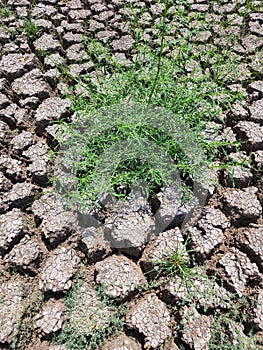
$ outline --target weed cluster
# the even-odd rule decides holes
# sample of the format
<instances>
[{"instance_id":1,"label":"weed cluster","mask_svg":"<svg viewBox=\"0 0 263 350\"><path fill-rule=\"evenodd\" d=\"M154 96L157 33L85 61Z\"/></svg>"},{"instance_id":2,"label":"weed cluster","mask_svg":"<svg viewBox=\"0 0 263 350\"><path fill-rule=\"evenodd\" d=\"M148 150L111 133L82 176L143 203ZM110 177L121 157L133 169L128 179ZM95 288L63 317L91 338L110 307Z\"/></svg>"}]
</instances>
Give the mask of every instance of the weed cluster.
<instances>
[{"instance_id":1,"label":"weed cluster","mask_svg":"<svg viewBox=\"0 0 263 350\"><path fill-rule=\"evenodd\" d=\"M71 165L77 175L78 181L74 188L63 192L70 203L84 203L100 206L99 195L101 194L94 184L98 176L97 165L103 154L104 168L111 167L110 161L118 164L111 173L105 170L111 184L107 191L116 197L125 196L129 193L132 184L146 183L149 196L157 192L164 183L165 174L156 169L154 159L143 160L136 154L127 152L129 145L125 147L126 154L124 158L113 157L118 153L114 145L121 145L128 140L135 144L147 139L158 146L163 155L167 155L173 164L173 172L178 171L185 181L192 181L196 167L189 162L189 155L182 150L176 139L169 136L169 130L164 130L141 123L137 124L121 121L97 133L93 138L86 140L85 148L76 146L82 143L83 129L77 125L89 125L92 119L100 126L104 119L98 120L109 108L118 110L121 104L132 106L138 104L163 108L173 123L182 120L195 135L196 139L207 158L208 166L213 162L215 155L229 143L224 140L207 140L201 135L209 121L221 121L223 109L229 108L232 102L242 98L242 94L231 91L227 86L236 75L231 76L238 63L235 55L226 50L221 52L215 46L200 45L196 37L204 31L202 26L183 32L196 18L188 15L184 7L172 8L170 1L161 2L163 9L161 19L152 24L154 34L147 42L143 38L144 27L140 18L145 14L145 10L137 11L130 3L128 9L132 14L131 36L136 39L130 54L133 60L119 59L111 52L110 46L106 47L94 40L86 43L87 53L91 58L95 72L84 74L79 77L73 76L63 67L60 71L74 84L66 97L72 98L72 109L81 117L63 130L64 137L68 139L68 149L74 148L76 154L81 155ZM201 23L205 23L203 15L199 14ZM157 157L159 163L162 157Z\"/></svg>"}]
</instances>

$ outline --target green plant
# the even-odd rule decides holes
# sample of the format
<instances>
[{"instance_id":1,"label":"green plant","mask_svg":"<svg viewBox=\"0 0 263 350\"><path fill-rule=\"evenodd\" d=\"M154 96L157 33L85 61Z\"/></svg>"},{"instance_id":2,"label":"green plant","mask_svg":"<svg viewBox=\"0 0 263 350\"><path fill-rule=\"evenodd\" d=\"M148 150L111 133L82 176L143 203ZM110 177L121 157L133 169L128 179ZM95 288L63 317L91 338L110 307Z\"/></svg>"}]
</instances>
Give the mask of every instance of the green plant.
<instances>
[{"instance_id":1,"label":"green plant","mask_svg":"<svg viewBox=\"0 0 263 350\"><path fill-rule=\"evenodd\" d=\"M0 17L6 18L12 15L13 15L13 13L12 9L8 6L5 5L1 7L0 10Z\"/></svg>"},{"instance_id":2,"label":"green plant","mask_svg":"<svg viewBox=\"0 0 263 350\"><path fill-rule=\"evenodd\" d=\"M35 23L32 19L24 18L23 19L23 26L19 31L27 36L29 39L34 40L39 32L40 32L40 29Z\"/></svg>"},{"instance_id":3,"label":"green plant","mask_svg":"<svg viewBox=\"0 0 263 350\"><path fill-rule=\"evenodd\" d=\"M35 329L34 327L33 318L40 309L44 302L44 295L40 293L33 293L29 295L27 290L26 294L27 298L25 301L23 317L22 318L17 326L13 339L10 345L10 349L20 349L24 347L27 347L31 340Z\"/></svg>"},{"instance_id":4,"label":"green plant","mask_svg":"<svg viewBox=\"0 0 263 350\"><path fill-rule=\"evenodd\" d=\"M229 303L229 307L227 311L223 313L221 309L216 309L213 317L213 321L211 325L212 335L208 346L209 350L228 350L232 349L237 350L260 350L261 346L257 345L258 337L254 334L251 328L245 335L245 331L244 324L248 321L249 315L249 311L254 300L249 300L243 297L237 300L236 296L232 294Z\"/></svg>"},{"instance_id":5,"label":"green plant","mask_svg":"<svg viewBox=\"0 0 263 350\"><path fill-rule=\"evenodd\" d=\"M123 318L125 314L125 306L115 306L113 302L107 297L100 287L96 292L91 285L85 284L83 280L77 278L75 286L65 297L64 302L67 308L69 318L64 326L62 331L59 335L55 335L52 340L53 343L65 345L67 349L77 350L78 349L96 349L102 345L105 338L111 335L117 334L123 324Z\"/></svg>"}]
</instances>

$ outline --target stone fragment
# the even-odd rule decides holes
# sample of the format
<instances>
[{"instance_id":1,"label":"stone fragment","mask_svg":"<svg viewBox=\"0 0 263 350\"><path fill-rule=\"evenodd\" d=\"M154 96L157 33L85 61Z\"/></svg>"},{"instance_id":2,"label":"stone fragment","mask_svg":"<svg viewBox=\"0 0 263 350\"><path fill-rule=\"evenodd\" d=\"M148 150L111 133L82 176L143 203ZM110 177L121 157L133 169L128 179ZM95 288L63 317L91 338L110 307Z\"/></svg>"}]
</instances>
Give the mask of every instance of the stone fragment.
<instances>
[{"instance_id":1,"label":"stone fragment","mask_svg":"<svg viewBox=\"0 0 263 350\"><path fill-rule=\"evenodd\" d=\"M145 285L147 282L140 269L137 265L127 258L123 256L111 256L95 264L96 278L96 283L101 284L105 289L105 293L109 296L115 298L124 298L128 297L142 285Z\"/></svg>"},{"instance_id":2,"label":"stone fragment","mask_svg":"<svg viewBox=\"0 0 263 350\"><path fill-rule=\"evenodd\" d=\"M37 69L35 69L27 73L20 78L16 79L12 84L11 87L14 92L21 98L29 97L34 96L42 100L49 97L51 93L51 89L49 85L43 80L41 71Z\"/></svg>"},{"instance_id":3,"label":"stone fragment","mask_svg":"<svg viewBox=\"0 0 263 350\"><path fill-rule=\"evenodd\" d=\"M171 336L170 321L170 313L165 305L155 294L151 293L142 298L129 312L127 318L130 325L144 335L145 339L145 348L159 349L166 339Z\"/></svg>"},{"instance_id":4,"label":"stone fragment","mask_svg":"<svg viewBox=\"0 0 263 350\"><path fill-rule=\"evenodd\" d=\"M184 307L181 313L182 321L184 328L182 332L182 340L187 343L189 347L194 350L205 350L209 348L208 345L212 334L211 331L211 317L203 315L200 315L194 307Z\"/></svg>"},{"instance_id":5,"label":"stone fragment","mask_svg":"<svg viewBox=\"0 0 263 350\"><path fill-rule=\"evenodd\" d=\"M51 291L54 292L64 292L71 288L72 284L71 278L72 278L78 267L80 260L77 256L73 249L67 249L62 247L53 252L53 253L47 260L42 270L39 281L39 288L45 292Z\"/></svg>"},{"instance_id":6,"label":"stone fragment","mask_svg":"<svg viewBox=\"0 0 263 350\"><path fill-rule=\"evenodd\" d=\"M42 134L46 127L53 121L67 117L69 115L70 101L67 99L62 99L58 97L51 97L43 101L36 111L35 117L37 128L38 134Z\"/></svg>"},{"instance_id":7,"label":"stone fragment","mask_svg":"<svg viewBox=\"0 0 263 350\"><path fill-rule=\"evenodd\" d=\"M230 219L233 224L240 224L245 225L249 223L254 222L259 218L262 212L262 208L256 194L258 190L254 187L249 187L242 190L238 190L230 189L224 192L223 195L224 208L224 212L229 215Z\"/></svg>"},{"instance_id":8,"label":"stone fragment","mask_svg":"<svg viewBox=\"0 0 263 350\"><path fill-rule=\"evenodd\" d=\"M12 54L4 55L1 60L0 63L0 71L6 76L8 80L13 80L20 77L25 73L37 67L37 62L34 54L26 54L14 53Z\"/></svg>"},{"instance_id":9,"label":"stone fragment","mask_svg":"<svg viewBox=\"0 0 263 350\"><path fill-rule=\"evenodd\" d=\"M12 267L16 267L21 270L25 272L36 272L36 269L39 265L40 260L42 253L38 244L31 239L30 240L30 236L26 235L18 244L16 244L9 254L5 256L4 261L5 262L9 263Z\"/></svg>"},{"instance_id":10,"label":"stone fragment","mask_svg":"<svg viewBox=\"0 0 263 350\"><path fill-rule=\"evenodd\" d=\"M218 265L224 269L230 285L240 297L242 296L246 286L250 283L254 283L260 280L259 271L256 264L251 262L247 255L241 252L238 249L234 248L228 252L218 261Z\"/></svg>"},{"instance_id":11,"label":"stone fragment","mask_svg":"<svg viewBox=\"0 0 263 350\"><path fill-rule=\"evenodd\" d=\"M133 194L125 201L119 201L115 206L109 207L109 215L105 221L105 229L104 233L106 240L108 240L112 248L117 248L131 255L138 256L150 238L154 231L154 220L151 214L150 207L146 199L140 196L142 194Z\"/></svg>"},{"instance_id":12,"label":"stone fragment","mask_svg":"<svg viewBox=\"0 0 263 350\"><path fill-rule=\"evenodd\" d=\"M0 320L0 343L11 343L16 332L18 331L19 323L23 314L24 309L23 302L24 289L25 287L23 282L18 279L13 281L13 279L6 282L0 284Z\"/></svg>"},{"instance_id":13,"label":"stone fragment","mask_svg":"<svg viewBox=\"0 0 263 350\"><path fill-rule=\"evenodd\" d=\"M27 231L27 227L22 212L18 209L13 209L13 210L5 214L0 215L0 254L3 255L9 250L24 236Z\"/></svg>"},{"instance_id":14,"label":"stone fragment","mask_svg":"<svg viewBox=\"0 0 263 350\"><path fill-rule=\"evenodd\" d=\"M198 253L198 257L203 259L210 255L214 248L218 246L224 239L224 230L229 227L230 227L230 223L226 216L218 209L212 207L208 207L203 210L201 217L198 221L196 227L190 229L191 239L191 244L194 249Z\"/></svg>"},{"instance_id":15,"label":"stone fragment","mask_svg":"<svg viewBox=\"0 0 263 350\"><path fill-rule=\"evenodd\" d=\"M45 304L43 308L34 318L34 327L38 334L39 333L41 337L45 337L61 329L63 325L63 321L65 320L65 305L61 302L63 301L53 299L49 299L47 303Z\"/></svg>"},{"instance_id":16,"label":"stone fragment","mask_svg":"<svg viewBox=\"0 0 263 350\"><path fill-rule=\"evenodd\" d=\"M236 124L235 131L239 137L242 141L242 145L243 149L255 151L255 150L259 150L263 148L263 127L256 123L249 121L241 121L237 125Z\"/></svg>"}]
</instances>

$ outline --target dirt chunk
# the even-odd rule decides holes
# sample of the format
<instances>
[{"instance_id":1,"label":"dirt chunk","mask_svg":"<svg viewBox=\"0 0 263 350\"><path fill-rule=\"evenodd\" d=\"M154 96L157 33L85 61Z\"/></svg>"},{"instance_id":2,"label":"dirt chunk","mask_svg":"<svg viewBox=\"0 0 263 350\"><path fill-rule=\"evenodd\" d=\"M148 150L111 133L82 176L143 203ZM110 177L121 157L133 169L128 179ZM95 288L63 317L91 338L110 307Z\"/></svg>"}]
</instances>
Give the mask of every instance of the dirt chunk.
<instances>
[{"instance_id":1,"label":"dirt chunk","mask_svg":"<svg viewBox=\"0 0 263 350\"><path fill-rule=\"evenodd\" d=\"M149 273L149 276L155 276L158 272L158 267L157 265L159 260L165 259L168 255L173 253L178 248L183 254L185 251L185 256L186 260L189 259L188 255L183 244L184 240L179 227L174 229L170 230L160 233L159 236L152 241L148 244L144 251L141 260L140 258L140 263L145 271Z\"/></svg>"},{"instance_id":2,"label":"dirt chunk","mask_svg":"<svg viewBox=\"0 0 263 350\"><path fill-rule=\"evenodd\" d=\"M20 320L23 314L24 309L23 305L24 285L22 281L18 280L10 280L10 281L0 284L0 316L0 343L11 343L14 333L17 329Z\"/></svg>"},{"instance_id":3,"label":"dirt chunk","mask_svg":"<svg viewBox=\"0 0 263 350\"><path fill-rule=\"evenodd\" d=\"M6 214L0 216L0 254L2 255L8 251L11 247L15 245L16 242L24 236L27 231L27 228L25 220L22 213L19 209L14 209Z\"/></svg>"},{"instance_id":4,"label":"dirt chunk","mask_svg":"<svg viewBox=\"0 0 263 350\"><path fill-rule=\"evenodd\" d=\"M166 339L171 335L170 322L170 314L164 303L154 294L148 294L135 305L130 311L128 315L128 321L132 327L136 329L145 336L145 348L150 347L154 349L159 349Z\"/></svg>"},{"instance_id":5,"label":"dirt chunk","mask_svg":"<svg viewBox=\"0 0 263 350\"><path fill-rule=\"evenodd\" d=\"M198 253L199 258L203 259L210 255L214 248L218 246L224 239L224 233L225 229L230 227L230 223L226 216L218 209L211 207L207 207L202 213L201 217L198 221L196 227L190 229L191 241L192 246Z\"/></svg>"},{"instance_id":6,"label":"dirt chunk","mask_svg":"<svg viewBox=\"0 0 263 350\"><path fill-rule=\"evenodd\" d=\"M245 288L249 282L254 283L260 280L259 271L256 264L251 262L247 255L241 252L238 249L234 248L228 252L218 261L218 265L223 268L229 280L231 285L239 296L242 296Z\"/></svg>"},{"instance_id":7,"label":"dirt chunk","mask_svg":"<svg viewBox=\"0 0 263 350\"><path fill-rule=\"evenodd\" d=\"M132 47L135 42L135 41L132 37L128 35L124 35L118 40L113 40L111 44L114 50L120 52L126 51L132 48Z\"/></svg>"},{"instance_id":8,"label":"dirt chunk","mask_svg":"<svg viewBox=\"0 0 263 350\"><path fill-rule=\"evenodd\" d=\"M34 42L34 46L36 50L43 50L47 53L61 52L62 50L61 44L60 44L59 40L52 38L54 37L50 34L43 34L41 37Z\"/></svg>"},{"instance_id":9,"label":"dirt chunk","mask_svg":"<svg viewBox=\"0 0 263 350\"><path fill-rule=\"evenodd\" d=\"M184 302L191 303L203 308L213 308L217 307L226 308L228 307L229 296L227 292L224 288L220 286L213 280L205 276L206 272L197 269L193 269L188 279L184 280L179 276L173 277L168 281L161 286L161 298L166 302L173 305L175 304L177 300L183 300Z\"/></svg>"},{"instance_id":10,"label":"dirt chunk","mask_svg":"<svg viewBox=\"0 0 263 350\"><path fill-rule=\"evenodd\" d=\"M167 187L162 189L163 190L156 195L156 200L160 203L158 208L155 214L156 227L157 233L162 231L168 227L173 227L176 225L181 225L187 214L190 212L194 205L194 199L187 201L183 206L182 201L182 194L180 190L175 186L171 187Z\"/></svg>"},{"instance_id":11,"label":"dirt chunk","mask_svg":"<svg viewBox=\"0 0 263 350\"><path fill-rule=\"evenodd\" d=\"M249 109L250 111L250 119L255 122L263 124L263 99L259 99L261 100L254 101Z\"/></svg>"},{"instance_id":12,"label":"dirt chunk","mask_svg":"<svg viewBox=\"0 0 263 350\"><path fill-rule=\"evenodd\" d=\"M34 318L34 326L36 330L40 335L40 336L44 337L48 335L61 329L65 318L64 311L65 313L65 306L61 301L53 299L50 299L45 305L41 311L41 312L37 314Z\"/></svg>"},{"instance_id":13,"label":"dirt chunk","mask_svg":"<svg viewBox=\"0 0 263 350\"><path fill-rule=\"evenodd\" d=\"M59 292L63 292L71 288L72 284L71 279L76 271L80 261L73 249L68 249L61 247L52 254L47 260L42 270L39 282L39 286L41 290L46 291Z\"/></svg>"},{"instance_id":14,"label":"dirt chunk","mask_svg":"<svg viewBox=\"0 0 263 350\"><path fill-rule=\"evenodd\" d=\"M111 247L119 249L126 252L131 255L138 256L150 238L155 229L154 220L151 214L151 210L147 200L139 195L138 196L134 194L128 198L128 200L124 202L120 202L115 206L109 208L110 212L105 221L105 232L104 230L105 237L110 243Z\"/></svg>"},{"instance_id":15,"label":"dirt chunk","mask_svg":"<svg viewBox=\"0 0 263 350\"><path fill-rule=\"evenodd\" d=\"M0 212L5 211L9 208L22 208L26 205L32 203L34 199L35 189L35 188L31 183L25 182L23 183L18 183L14 185L10 191L11 192L7 192L1 197L2 201L0 201Z\"/></svg>"},{"instance_id":16,"label":"dirt chunk","mask_svg":"<svg viewBox=\"0 0 263 350\"><path fill-rule=\"evenodd\" d=\"M256 299L257 304L253 311L254 316L252 321L255 326L257 330L263 331L263 290L261 289L258 294L257 297L257 301Z\"/></svg>"},{"instance_id":17,"label":"dirt chunk","mask_svg":"<svg viewBox=\"0 0 263 350\"><path fill-rule=\"evenodd\" d=\"M109 242L104 239L103 234L103 228L90 227L81 232L79 242L79 246L82 252L86 255L89 260L90 263L95 262L100 260L107 255L109 255L111 251L110 247Z\"/></svg>"},{"instance_id":18,"label":"dirt chunk","mask_svg":"<svg viewBox=\"0 0 263 350\"><path fill-rule=\"evenodd\" d=\"M44 99L49 97L51 93L51 89L48 83L42 78L42 74L40 70L39 69L35 69L25 74L22 77L17 79L12 83L11 87L14 92L15 93L22 99L33 96L38 98L40 100L44 100Z\"/></svg>"},{"instance_id":19,"label":"dirt chunk","mask_svg":"<svg viewBox=\"0 0 263 350\"><path fill-rule=\"evenodd\" d=\"M258 191L256 187L249 187L242 190L231 190L225 191L223 195L224 207L224 212L229 214L231 222L235 224L246 224L254 222L259 218L262 212L262 208L256 194Z\"/></svg>"},{"instance_id":20,"label":"dirt chunk","mask_svg":"<svg viewBox=\"0 0 263 350\"><path fill-rule=\"evenodd\" d=\"M118 297L123 298L127 297L133 293L141 284L146 284L146 280L141 271L137 265L127 258L123 256L113 256L105 259L95 264L95 269L97 273L96 278L96 283L103 285L105 287L106 295L114 298Z\"/></svg>"},{"instance_id":21,"label":"dirt chunk","mask_svg":"<svg viewBox=\"0 0 263 350\"><path fill-rule=\"evenodd\" d=\"M263 226L259 225L254 225L246 228L241 228L237 230L237 234L236 234L238 242L238 246L245 252L250 256L251 260L257 263L261 271L263 272Z\"/></svg>"},{"instance_id":22,"label":"dirt chunk","mask_svg":"<svg viewBox=\"0 0 263 350\"><path fill-rule=\"evenodd\" d=\"M37 133L42 134L44 130L51 122L52 121L64 118L68 116L69 115L70 101L67 99L62 99L58 97L51 97L43 101L36 111L35 117L37 128Z\"/></svg>"},{"instance_id":23,"label":"dirt chunk","mask_svg":"<svg viewBox=\"0 0 263 350\"><path fill-rule=\"evenodd\" d=\"M8 255L5 256L4 261L8 263L13 267L14 266L23 271L28 272L36 272L36 269L39 265L40 260L42 253L38 244L31 239L27 234L11 251Z\"/></svg>"},{"instance_id":24,"label":"dirt chunk","mask_svg":"<svg viewBox=\"0 0 263 350\"><path fill-rule=\"evenodd\" d=\"M208 316L200 315L195 308L191 307L185 307L182 312L182 317L184 328L182 334L182 339L194 350L204 350L208 349L208 344L211 337L211 318Z\"/></svg>"},{"instance_id":25,"label":"dirt chunk","mask_svg":"<svg viewBox=\"0 0 263 350\"><path fill-rule=\"evenodd\" d=\"M0 65L0 71L5 75L8 80L12 81L15 79L20 77L25 73L37 67L37 62L34 54L29 54L11 53L13 54L4 55L1 60Z\"/></svg>"},{"instance_id":26,"label":"dirt chunk","mask_svg":"<svg viewBox=\"0 0 263 350\"><path fill-rule=\"evenodd\" d=\"M256 123L249 121L241 121L236 125L235 130L235 131L242 141L242 145L243 149L255 151L263 148L263 127Z\"/></svg>"},{"instance_id":27,"label":"dirt chunk","mask_svg":"<svg viewBox=\"0 0 263 350\"><path fill-rule=\"evenodd\" d=\"M102 350L142 350L140 343L130 337L127 336L123 333L118 336L112 339L106 340L103 345Z\"/></svg>"}]
</instances>

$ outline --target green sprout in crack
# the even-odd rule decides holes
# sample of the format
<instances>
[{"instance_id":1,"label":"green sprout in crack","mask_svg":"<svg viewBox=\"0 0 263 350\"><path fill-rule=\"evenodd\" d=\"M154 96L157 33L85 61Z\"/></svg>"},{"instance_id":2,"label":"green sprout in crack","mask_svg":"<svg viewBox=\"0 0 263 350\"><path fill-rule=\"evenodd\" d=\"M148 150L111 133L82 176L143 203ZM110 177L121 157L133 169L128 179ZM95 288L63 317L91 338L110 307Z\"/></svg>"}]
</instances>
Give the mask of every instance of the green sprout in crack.
<instances>
[{"instance_id":1,"label":"green sprout in crack","mask_svg":"<svg viewBox=\"0 0 263 350\"><path fill-rule=\"evenodd\" d=\"M23 28L21 28L21 32L26 35L29 39L35 39L37 35L40 31L40 28L36 25L34 21L30 19L24 18L23 21Z\"/></svg>"},{"instance_id":2,"label":"green sprout in crack","mask_svg":"<svg viewBox=\"0 0 263 350\"><path fill-rule=\"evenodd\" d=\"M179 242L175 244L170 248L165 251L162 257L158 259L154 262L155 268L158 272L158 276L165 276L169 277L180 276L183 282L187 282L192 275L193 275L190 257L189 254L193 253L193 250L187 248L188 242L189 244L189 239L187 239L183 244Z\"/></svg>"}]
</instances>

